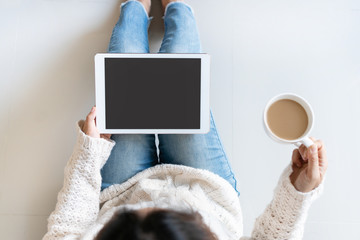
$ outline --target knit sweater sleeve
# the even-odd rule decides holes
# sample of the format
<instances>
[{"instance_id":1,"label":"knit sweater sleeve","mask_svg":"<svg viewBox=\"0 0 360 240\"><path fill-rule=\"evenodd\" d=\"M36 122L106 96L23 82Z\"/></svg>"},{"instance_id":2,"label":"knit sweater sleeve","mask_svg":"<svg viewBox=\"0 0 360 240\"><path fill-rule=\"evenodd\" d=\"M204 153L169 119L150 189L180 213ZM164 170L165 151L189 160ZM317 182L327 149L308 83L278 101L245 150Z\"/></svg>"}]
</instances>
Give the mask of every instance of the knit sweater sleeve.
<instances>
[{"instance_id":1,"label":"knit sweater sleeve","mask_svg":"<svg viewBox=\"0 0 360 240\"><path fill-rule=\"evenodd\" d=\"M303 238L304 225L305 223L308 211L312 203L323 191L323 182L315 189L307 193L300 192L295 189L290 180L290 175L292 172L291 166L288 166L283 173L275 190L273 199L269 205L266 208L263 214L257 218L252 233L251 238L242 238L242 240L248 239L249 240L273 240L277 239L300 240Z\"/></svg>"},{"instance_id":2,"label":"knit sweater sleeve","mask_svg":"<svg viewBox=\"0 0 360 240\"><path fill-rule=\"evenodd\" d=\"M72 154L64 170L64 181L63 186L58 195L56 207L48 219L48 231L42 240L55 239L78 239L85 230L96 220L99 210L99 199L101 183L101 179L100 170L108 158L115 143L111 139L110 141L100 138L93 138L86 135L80 130L84 121L78 121L78 134L77 141Z\"/></svg>"}]
</instances>

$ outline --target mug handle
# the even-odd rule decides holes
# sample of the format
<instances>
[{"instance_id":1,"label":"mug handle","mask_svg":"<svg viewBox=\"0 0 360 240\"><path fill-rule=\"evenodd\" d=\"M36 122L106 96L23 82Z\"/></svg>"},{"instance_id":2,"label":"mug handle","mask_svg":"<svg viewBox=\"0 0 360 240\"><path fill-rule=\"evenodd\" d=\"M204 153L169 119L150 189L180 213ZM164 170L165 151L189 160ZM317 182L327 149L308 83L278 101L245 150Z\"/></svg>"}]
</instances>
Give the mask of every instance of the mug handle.
<instances>
[{"instance_id":1,"label":"mug handle","mask_svg":"<svg viewBox=\"0 0 360 240\"><path fill-rule=\"evenodd\" d=\"M308 148L315 143L308 137L304 137L306 138L300 139L302 140L293 144L296 145L298 147L299 147L303 144Z\"/></svg>"}]
</instances>

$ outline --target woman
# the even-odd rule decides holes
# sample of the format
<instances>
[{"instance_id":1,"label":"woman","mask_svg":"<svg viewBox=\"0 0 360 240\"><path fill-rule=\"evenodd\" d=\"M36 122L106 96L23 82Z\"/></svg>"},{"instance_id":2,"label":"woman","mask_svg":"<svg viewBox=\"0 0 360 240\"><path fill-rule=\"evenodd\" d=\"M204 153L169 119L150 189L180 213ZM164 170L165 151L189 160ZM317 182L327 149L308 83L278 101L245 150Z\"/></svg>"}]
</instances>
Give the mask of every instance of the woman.
<instances>
[{"instance_id":1,"label":"woman","mask_svg":"<svg viewBox=\"0 0 360 240\"><path fill-rule=\"evenodd\" d=\"M78 139L73 153L65 169L64 185L58 196L56 208L49 218L48 231L43 239L135 239L149 240L158 239L250 239L243 236L243 222L235 178L220 141L212 115L210 132L206 134L188 135L159 135L159 157L157 153L154 135L100 135L95 124L96 110L94 106L84 121L78 122ZM312 201L321 193L323 177L328 166L323 143L314 139L314 144L308 150L303 146L293 152L292 163L284 172L281 177L273 199L264 212L256 221L251 239L301 239L307 213ZM109 46L109 52L145 53L149 52L147 31L150 21L149 15L151 0L132 0L122 4L120 18L114 29ZM199 37L191 7L181 1L161 0L164 8L165 35L159 53L197 53L201 51Z\"/></svg>"}]
</instances>

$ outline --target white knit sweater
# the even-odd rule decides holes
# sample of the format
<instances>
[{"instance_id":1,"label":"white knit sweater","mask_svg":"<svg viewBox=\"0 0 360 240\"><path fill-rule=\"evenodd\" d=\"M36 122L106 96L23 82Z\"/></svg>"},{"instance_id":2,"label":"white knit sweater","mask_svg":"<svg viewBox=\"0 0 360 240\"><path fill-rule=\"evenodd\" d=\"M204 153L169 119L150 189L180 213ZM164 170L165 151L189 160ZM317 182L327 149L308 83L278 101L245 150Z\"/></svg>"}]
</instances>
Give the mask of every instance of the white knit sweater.
<instances>
[{"instance_id":1,"label":"white knit sweater","mask_svg":"<svg viewBox=\"0 0 360 240\"><path fill-rule=\"evenodd\" d=\"M292 185L289 179L291 168L286 168L274 193L274 197L263 213L256 221L251 238L243 237L243 223L240 203L237 194L229 183L218 175L205 170L191 168L186 166L163 164L150 168L139 173L122 184L113 185L100 193L101 179L100 170L108 158L115 143L107 140L91 138L80 131L84 121L80 121L78 127L78 138L72 155L65 169L64 185L58 195L58 201L55 209L48 219L48 231L43 239L94 239L99 231L111 218L115 212L123 208L130 209L138 209L150 207L158 207L186 211L198 211L202 216L204 221L221 240L234 239L254 239L258 240L285 239L302 239L304 226L308 210L313 200L319 195L323 188L322 184L316 189L308 193L299 193Z\"/></svg>"}]
</instances>

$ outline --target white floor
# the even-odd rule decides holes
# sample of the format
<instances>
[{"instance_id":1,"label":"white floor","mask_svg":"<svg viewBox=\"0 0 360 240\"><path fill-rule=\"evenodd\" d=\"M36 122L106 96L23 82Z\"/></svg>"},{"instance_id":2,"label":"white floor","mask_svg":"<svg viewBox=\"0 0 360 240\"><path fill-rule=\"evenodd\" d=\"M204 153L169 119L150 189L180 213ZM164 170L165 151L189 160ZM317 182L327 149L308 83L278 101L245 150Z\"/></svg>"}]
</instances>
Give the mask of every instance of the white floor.
<instances>
[{"instance_id":1,"label":"white floor","mask_svg":"<svg viewBox=\"0 0 360 240\"><path fill-rule=\"evenodd\" d=\"M293 147L275 143L266 136L262 126L262 110L268 99L281 92L295 92L305 97L313 106L316 117L316 124L313 135L324 140L328 148L329 167L324 194L311 208L305 230L305 239L315 240L360 239L360 195L359 191L360 175L360 159L358 150L360 130L360 0L266 0L254 1L232 0L210 0L204 1L188 0L195 10L204 50L212 56L212 73L211 104L221 136L239 181L245 224L245 233L249 236L255 219L263 210L272 197L272 193L282 169L288 164ZM55 206L57 193L62 185L64 165L71 153L75 138L75 121L84 117L94 103L94 80L93 57L96 52L105 52L112 28L118 17L120 0L0 0L0 113L0 239L33 240L40 239L46 231L46 219ZM154 19L150 36L152 53L157 51L162 33L159 2L153 2Z\"/></svg>"}]
</instances>

